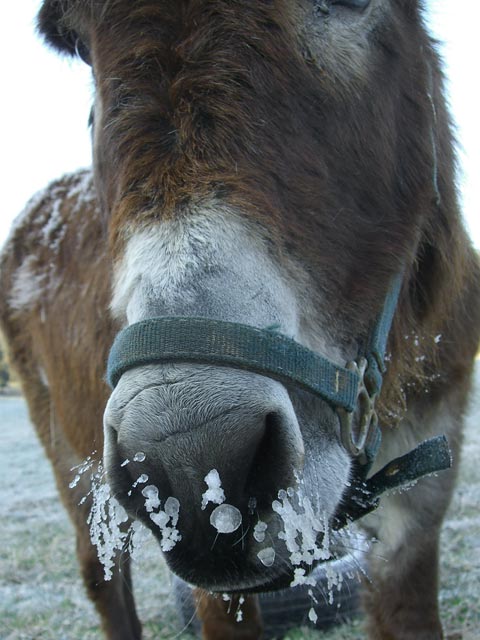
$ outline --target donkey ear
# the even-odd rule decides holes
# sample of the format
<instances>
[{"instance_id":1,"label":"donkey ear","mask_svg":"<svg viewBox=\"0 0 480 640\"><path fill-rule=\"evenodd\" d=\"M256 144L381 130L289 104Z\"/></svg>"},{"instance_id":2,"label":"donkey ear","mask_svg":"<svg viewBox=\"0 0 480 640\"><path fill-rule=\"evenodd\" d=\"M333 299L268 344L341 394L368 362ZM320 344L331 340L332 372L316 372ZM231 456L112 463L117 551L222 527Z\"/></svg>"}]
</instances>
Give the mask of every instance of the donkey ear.
<instances>
[{"instance_id":1,"label":"donkey ear","mask_svg":"<svg viewBox=\"0 0 480 640\"><path fill-rule=\"evenodd\" d=\"M37 18L37 28L40 33L52 47L54 47L57 51L71 55L75 55L76 51L77 34L68 26L66 19L66 6L69 4L63 0L44 0Z\"/></svg>"}]
</instances>

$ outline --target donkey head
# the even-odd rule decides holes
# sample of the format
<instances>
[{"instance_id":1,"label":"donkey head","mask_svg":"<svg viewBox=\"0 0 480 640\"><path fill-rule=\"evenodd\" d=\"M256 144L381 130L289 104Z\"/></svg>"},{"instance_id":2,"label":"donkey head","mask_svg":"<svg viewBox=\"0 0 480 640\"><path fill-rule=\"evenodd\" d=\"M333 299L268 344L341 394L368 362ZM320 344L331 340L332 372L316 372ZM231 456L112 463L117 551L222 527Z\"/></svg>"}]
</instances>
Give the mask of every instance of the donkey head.
<instances>
[{"instance_id":1,"label":"donkey head","mask_svg":"<svg viewBox=\"0 0 480 640\"><path fill-rule=\"evenodd\" d=\"M383 302L390 278L414 251L435 194L432 137L432 53L422 25L418 0L213 0L104 0L46 0L40 14L40 28L55 48L81 56L92 66L96 89L92 129L96 186L109 235L112 266L112 312L120 326L159 316L203 317L267 328L286 335L340 365L354 358ZM340 441L337 415L329 405L303 391L258 374L221 366L188 363L138 366L122 375L105 411L105 457L111 484L130 514L145 521L159 537L163 534L144 505L148 492L132 485L143 472L163 502L170 497L178 501L180 541L165 554L173 570L189 581L217 590L254 589L280 584L291 572L288 544L278 536L283 524L271 505L281 491L295 486L298 501L307 498L316 515L327 524L339 506L351 474L351 461ZM230 507L224 526L212 526L211 512L224 498ZM146 460L120 466L143 451ZM255 527L261 520L267 527L266 539Z\"/></svg>"}]
</instances>

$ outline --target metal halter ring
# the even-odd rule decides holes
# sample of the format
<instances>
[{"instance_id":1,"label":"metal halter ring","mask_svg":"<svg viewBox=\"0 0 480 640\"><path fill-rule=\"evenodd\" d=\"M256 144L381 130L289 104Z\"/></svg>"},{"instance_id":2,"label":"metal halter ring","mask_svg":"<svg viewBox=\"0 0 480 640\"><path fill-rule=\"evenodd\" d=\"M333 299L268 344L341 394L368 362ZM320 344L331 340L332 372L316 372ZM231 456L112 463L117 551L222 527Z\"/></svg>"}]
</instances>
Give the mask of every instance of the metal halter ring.
<instances>
[{"instance_id":1,"label":"metal halter ring","mask_svg":"<svg viewBox=\"0 0 480 640\"><path fill-rule=\"evenodd\" d=\"M341 440L343 445L349 454L356 458L360 457L364 453L370 435L375 432L378 426L378 419L375 407L377 393L370 394L365 383L365 374L368 364L367 359L362 357L357 361L352 361L346 364L346 368L358 375L359 381L356 410L351 412L339 407L337 411L339 417ZM354 428L358 422L358 429ZM358 435L355 435L355 431L358 431Z\"/></svg>"}]
</instances>

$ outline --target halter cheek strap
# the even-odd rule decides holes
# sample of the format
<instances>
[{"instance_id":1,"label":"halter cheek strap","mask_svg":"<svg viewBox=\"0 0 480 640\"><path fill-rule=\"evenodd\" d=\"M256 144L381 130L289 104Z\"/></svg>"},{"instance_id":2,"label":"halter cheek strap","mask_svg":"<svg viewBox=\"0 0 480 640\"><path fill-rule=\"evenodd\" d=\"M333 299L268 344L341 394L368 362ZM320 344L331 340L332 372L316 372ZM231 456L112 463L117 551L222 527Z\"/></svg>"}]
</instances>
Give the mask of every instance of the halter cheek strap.
<instances>
[{"instance_id":1,"label":"halter cheek strap","mask_svg":"<svg viewBox=\"0 0 480 640\"><path fill-rule=\"evenodd\" d=\"M408 454L391 462L371 479L367 477L380 446L381 434L375 408L376 400L381 390L385 366L386 347L403 280L403 272L393 278L382 310L357 361L351 362L344 367L338 366L282 334L245 325L203 318L181 317L166 317L154 318L130 325L117 335L110 353L107 368L107 380L113 389L126 371L142 365L181 362L197 363L238 368L262 374L299 387L321 398L333 408L339 416L341 439L346 450L357 462L357 474L352 489L342 502L342 512L337 517L337 526L343 526L347 521L356 519L376 508L380 494L431 473L451 467L451 460L447 442L444 436L424 442Z\"/></svg>"}]
</instances>

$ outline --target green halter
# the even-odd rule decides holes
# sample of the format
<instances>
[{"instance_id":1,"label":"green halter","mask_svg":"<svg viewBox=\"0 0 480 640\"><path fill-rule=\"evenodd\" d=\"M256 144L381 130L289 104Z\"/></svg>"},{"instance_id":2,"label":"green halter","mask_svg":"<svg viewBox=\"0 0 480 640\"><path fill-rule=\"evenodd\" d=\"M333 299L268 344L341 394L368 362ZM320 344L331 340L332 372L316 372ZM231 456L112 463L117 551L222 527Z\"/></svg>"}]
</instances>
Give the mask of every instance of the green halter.
<instances>
[{"instance_id":1,"label":"green halter","mask_svg":"<svg viewBox=\"0 0 480 640\"><path fill-rule=\"evenodd\" d=\"M265 375L299 387L320 397L336 411L339 417L342 442L348 453L359 462L355 487L343 504L342 512L337 518L338 527L350 520L355 519L376 508L381 493L427 474L451 467L451 460L447 442L443 436L424 442L407 455L390 463L372 478L366 478L380 447L381 436L374 404L380 392L385 371L385 354L388 337L403 282L403 272L392 279L382 311L358 360L342 368L282 334L241 324L194 317L162 317L145 320L126 327L116 337L109 356L107 371L107 381L113 389L125 372L138 366L176 362L209 364L243 369Z\"/></svg>"}]
</instances>

